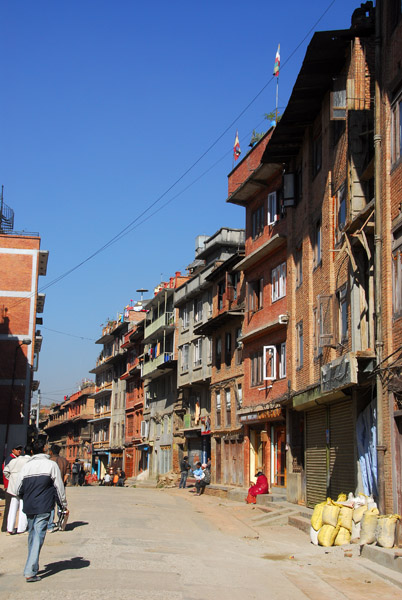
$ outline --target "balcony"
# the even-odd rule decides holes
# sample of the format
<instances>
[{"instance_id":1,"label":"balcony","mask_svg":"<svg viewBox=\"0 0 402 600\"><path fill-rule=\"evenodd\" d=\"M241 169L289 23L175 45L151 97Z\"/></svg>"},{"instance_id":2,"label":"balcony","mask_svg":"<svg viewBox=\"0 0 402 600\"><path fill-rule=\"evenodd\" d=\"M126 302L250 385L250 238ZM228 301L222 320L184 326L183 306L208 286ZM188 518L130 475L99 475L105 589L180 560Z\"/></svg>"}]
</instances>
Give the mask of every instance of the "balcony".
<instances>
[{"instance_id":1,"label":"balcony","mask_svg":"<svg viewBox=\"0 0 402 600\"><path fill-rule=\"evenodd\" d=\"M102 411L99 412L94 414L93 417L94 420L99 420L107 418L111 418L111 411L109 408L108 410Z\"/></svg>"},{"instance_id":2,"label":"balcony","mask_svg":"<svg viewBox=\"0 0 402 600\"><path fill-rule=\"evenodd\" d=\"M168 312L163 314L153 322L146 324L144 334L144 342L150 341L155 334L160 331L167 330L173 330L175 326L175 312Z\"/></svg>"},{"instance_id":3,"label":"balcony","mask_svg":"<svg viewBox=\"0 0 402 600\"><path fill-rule=\"evenodd\" d=\"M91 398L98 399L111 393L112 389L112 382L108 382L106 383L105 383L100 386L96 386L96 390L92 395L91 393Z\"/></svg>"},{"instance_id":4,"label":"balcony","mask_svg":"<svg viewBox=\"0 0 402 600\"><path fill-rule=\"evenodd\" d=\"M101 449L103 448L108 449L110 444L109 443L109 439L106 440L93 442L93 449Z\"/></svg>"},{"instance_id":5,"label":"balcony","mask_svg":"<svg viewBox=\"0 0 402 600\"><path fill-rule=\"evenodd\" d=\"M143 370L143 377L146 378L146 377L150 378L155 377L161 375L160 370L164 368L173 368L173 362L176 363L173 359L173 353L168 352L164 352L154 359L144 363Z\"/></svg>"}]
</instances>

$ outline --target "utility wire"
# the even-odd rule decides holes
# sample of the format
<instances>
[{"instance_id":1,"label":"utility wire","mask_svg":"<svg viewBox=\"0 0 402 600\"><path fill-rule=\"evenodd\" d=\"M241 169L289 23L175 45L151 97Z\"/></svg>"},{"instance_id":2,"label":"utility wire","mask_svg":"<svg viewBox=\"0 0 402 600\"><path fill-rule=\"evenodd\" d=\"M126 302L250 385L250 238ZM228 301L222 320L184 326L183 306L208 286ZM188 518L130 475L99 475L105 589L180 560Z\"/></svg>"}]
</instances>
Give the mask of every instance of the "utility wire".
<instances>
[{"instance_id":1,"label":"utility wire","mask_svg":"<svg viewBox=\"0 0 402 600\"><path fill-rule=\"evenodd\" d=\"M170 191L192 171L195 167L217 144L255 102L275 78L273 75L269 80L223 131L195 161L157 198L125 227L106 243L80 262L45 285L38 290L41 292L54 285L78 269L119 240L132 230L133 226L167 195ZM320 17L312 26L300 42L281 66L281 71L289 62L321 20L335 3L337 0L332 0ZM167 205L165 204L152 214L152 216ZM201 176L194 180L196 181L200 180ZM140 223L142 223L150 217L148 217ZM175 196L171 201L178 196Z\"/></svg>"}]
</instances>

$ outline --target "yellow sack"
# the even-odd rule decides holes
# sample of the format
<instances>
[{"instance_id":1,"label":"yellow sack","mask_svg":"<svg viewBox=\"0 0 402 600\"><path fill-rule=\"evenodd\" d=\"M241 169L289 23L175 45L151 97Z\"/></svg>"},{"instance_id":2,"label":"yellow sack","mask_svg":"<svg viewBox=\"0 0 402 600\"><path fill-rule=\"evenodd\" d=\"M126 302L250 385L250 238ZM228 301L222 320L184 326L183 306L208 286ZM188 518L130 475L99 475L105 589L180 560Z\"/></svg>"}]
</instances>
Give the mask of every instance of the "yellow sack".
<instances>
[{"instance_id":1,"label":"yellow sack","mask_svg":"<svg viewBox=\"0 0 402 600\"><path fill-rule=\"evenodd\" d=\"M330 525L323 525L318 534L318 545L325 547L332 547L339 531L339 527L335 527Z\"/></svg>"},{"instance_id":2,"label":"yellow sack","mask_svg":"<svg viewBox=\"0 0 402 600\"><path fill-rule=\"evenodd\" d=\"M362 519L364 514L367 510L367 506L365 505L363 505L353 510L353 520L355 524L359 523Z\"/></svg>"},{"instance_id":3,"label":"yellow sack","mask_svg":"<svg viewBox=\"0 0 402 600\"><path fill-rule=\"evenodd\" d=\"M327 502L323 502L316 505L315 505L313 513L311 519L311 524L314 530L317 531L321 528L323 524L322 517L323 509Z\"/></svg>"},{"instance_id":4,"label":"yellow sack","mask_svg":"<svg viewBox=\"0 0 402 600\"><path fill-rule=\"evenodd\" d=\"M341 546L347 544L349 544L351 539L351 532L346 528L341 526L335 540L334 545L337 546Z\"/></svg>"},{"instance_id":5,"label":"yellow sack","mask_svg":"<svg viewBox=\"0 0 402 600\"><path fill-rule=\"evenodd\" d=\"M396 515L387 515L379 516L378 518L376 536L378 545L379 545L385 548L393 548L395 541L395 532L396 524L397 520L401 518L399 515L395 514Z\"/></svg>"},{"instance_id":6,"label":"yellow sack","mask_svg":"<svg viewBox=\"0 0 402 600\"><path fill-rule=\"evenodd\" d=\"M338 518L338 522L337 524L342 528L346 528L350 533L352 529L353 515L353 508L346 506L341 506Z\"/></svg>"},{"instance_id":7,"label":"yellow sack","mask_svg":"<svg viewBox=\"0 0 402 600\"><path fill-rule=\"evenodd\" d=\"M323 509L322 520L324 525L330 525L336 528L340 509L340 507L333 503L331 499L328 499Z\"/></svg>"},{"instance_id":8,"label":"yellow sack","mask_svg":"<svg viewBox=\"0 0 402 600\"><path fill-rule=\"evenodd\" d=\"M374 508L366 511L363 516L361 523L360 544L370 544L376 542L376 531L379 513L378 509Z\"/></svg>"},{"instance_id":9,"label":"yellow sack","mask_svg":"<svg viewBox=\"0 0 402 600\"><path fill-rule=\"evenodd\" d=\"M347 497L345 493L342 493L338 495L337 501L338 503L345 502L347 501Z\"/></svg>"}]
</instances>

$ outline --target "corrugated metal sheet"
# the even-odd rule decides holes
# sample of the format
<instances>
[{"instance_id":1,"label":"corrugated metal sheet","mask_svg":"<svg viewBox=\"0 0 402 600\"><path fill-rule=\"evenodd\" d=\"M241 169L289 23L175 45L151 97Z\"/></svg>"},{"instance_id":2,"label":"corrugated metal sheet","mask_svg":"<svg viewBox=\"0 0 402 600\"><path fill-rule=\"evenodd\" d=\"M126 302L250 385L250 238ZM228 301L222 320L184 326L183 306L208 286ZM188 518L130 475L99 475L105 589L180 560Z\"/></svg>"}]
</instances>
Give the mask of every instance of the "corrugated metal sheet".
<instances>
[{"instance_id":1,"label":"corrugated metal sheet","mask_svg":"<svg viewBox=\"0 0 402 600\"><path fill-rule=\"evenodd\" d=\"M343 492L347 494L355 491L356 481L355 452L355 430L352 407L352 403L349 399L348 401L329 406L330 438L330 454L329 493L330 497L336 499L339 494Z\"/></svg>"},{"instance_id":2,"label":"corrugated metal sheet","mask_svg":"<svg viewBox=\"0 0 402 600\"><path fill-rule=\"evenodd\" d=\"M313 411L306 413L306 454L305 458L306 480L306 500L307 506L312 507L316 504L325 500L327 492L327 451L326 444L327 412L326 407L321 407Z\"/></svg>"}]
</instances>

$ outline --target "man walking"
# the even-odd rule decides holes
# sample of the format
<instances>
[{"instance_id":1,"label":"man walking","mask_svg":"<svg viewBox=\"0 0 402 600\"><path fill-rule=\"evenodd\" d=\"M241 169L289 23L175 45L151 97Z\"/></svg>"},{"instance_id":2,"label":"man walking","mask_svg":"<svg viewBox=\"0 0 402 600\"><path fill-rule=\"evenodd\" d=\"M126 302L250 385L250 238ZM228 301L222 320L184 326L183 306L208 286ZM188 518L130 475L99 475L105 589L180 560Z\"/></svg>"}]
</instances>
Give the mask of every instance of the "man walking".
<instances>
[{"instance_id":1,"label":"man walking","mask_svg":"<svg viewBox=\"0 0 402 600\"><path fill-rule=\"evenodd\" d=\"M39 565L39 555L46 535L46 531L55 500L62 509L67 510L67 505L64 487L59 467L55 462L50 460L49 456L44 453L45 445L44 440L38 440L32 445L33 456L23 467L20 473L17 491L18 497L22 498L24 503L24 511L27 515L29 536L28 541L28 555L24 571L27 582L35 582L41 579L38 575Z\"/></svg>"},{"instance_id":2,"label":"man walking","mask_svg":"<svg viewBox=\"0 0 402 600\"><path fill-rule=\"evenodd\" d=\"M59 466L64 487L66 487L67 482L70 468L70 464L68 460L60 455L61 447L57 444L51 444L49 451L50 459L55 462ZM53 507L49 521L47 530L50 534L58 530L58 526L54 522L55 511L54 507Z\"/></svg>"},{"instance_id":3,"label":"man walking","mask_svg":"<svg viewBox=\"0 0 402 600\"><path fill-rule=\"evenodd\" d=\"M78 458L76 458L72 466L72 485L74 486L78 486L79 482L79 475L81 467L81 466L80 462Z\"/></svg>"}]
</instances>

